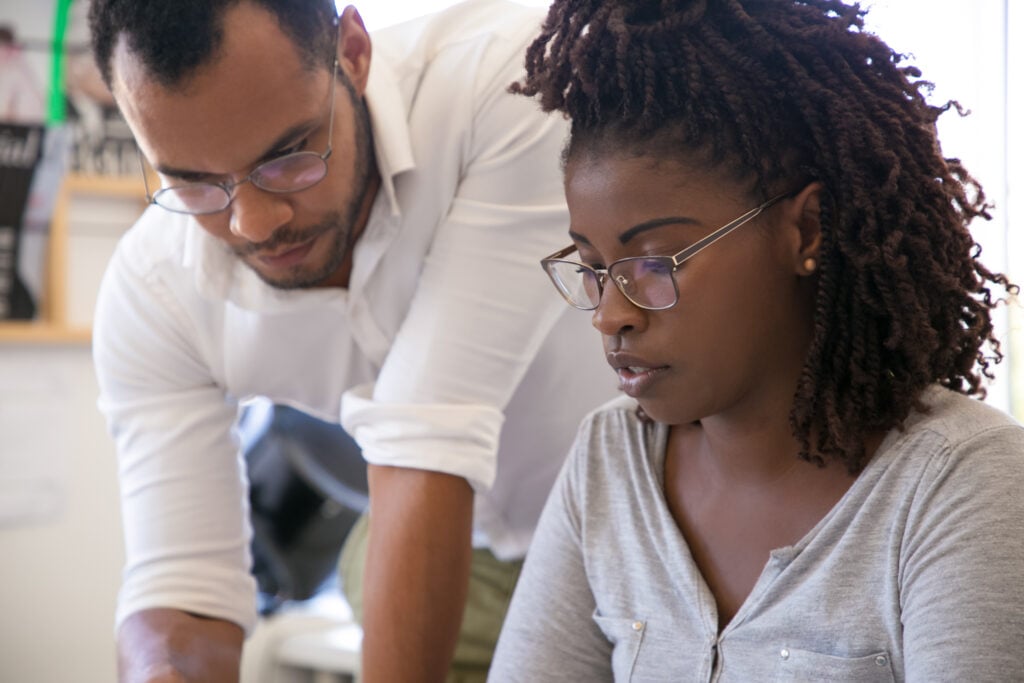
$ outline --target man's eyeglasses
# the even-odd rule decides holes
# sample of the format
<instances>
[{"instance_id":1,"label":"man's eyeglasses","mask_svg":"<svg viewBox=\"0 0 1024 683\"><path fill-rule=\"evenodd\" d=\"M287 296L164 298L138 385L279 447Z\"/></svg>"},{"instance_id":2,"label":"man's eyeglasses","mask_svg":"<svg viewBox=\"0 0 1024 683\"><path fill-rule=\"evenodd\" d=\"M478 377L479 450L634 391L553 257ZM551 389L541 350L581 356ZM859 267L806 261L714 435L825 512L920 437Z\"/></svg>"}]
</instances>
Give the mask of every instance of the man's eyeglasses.
<instances>
[{"instance_id":1,"label":"man's eyeglasses","mask_svg":"<svg viewBox=\"0 0 1024 683\"><path fill-rule=\"evenodd\" d=\"M628 257L615 261L604 268L596 268L563 258L577 249L576 245L571 245L543 259L541 265L565 300L571 305L582 310L594 310L599 306L605 282L610 280L631 303L645 310L663 310L673 307L678 301L679 295L674 273L689 259L753 219L780 200L794 194L789 192L775 197L737 218L672 256L652 256Z\"/></svg>"},{"instance_id":2,"label":"man's eyeglasses","mask_svg":"<svg viewBox=\"0 0 1024 683\"><path fill-rule=\"evenodd\" d=\"M235 188L248 181L263 191L281 194L301 191L319 183L326 175L328 170L327 161L332 153L332 144L335 96L335 84L337 79L338 63L335 59L330 87L329 123L327 149L321 154L311 151L299 151L283 155L257 165L246 177L236 182L226 181L220 183L206 182L194 182L159 189L151 195L144 167L143 172L147 201L172 212L194 215L203 215L217 213L226 209L233 201Z\"/></svg>"}]
</instances>

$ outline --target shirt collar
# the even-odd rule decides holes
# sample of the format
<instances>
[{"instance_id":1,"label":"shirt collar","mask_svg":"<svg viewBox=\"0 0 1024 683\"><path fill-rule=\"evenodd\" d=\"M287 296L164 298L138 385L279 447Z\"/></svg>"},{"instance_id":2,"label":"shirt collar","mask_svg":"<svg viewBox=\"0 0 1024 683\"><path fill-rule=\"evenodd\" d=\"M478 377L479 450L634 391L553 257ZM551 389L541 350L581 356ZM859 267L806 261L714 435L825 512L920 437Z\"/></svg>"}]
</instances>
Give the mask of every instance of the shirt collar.
<instances>
[{"instance_id":1,"label":"shirt collar","mask_svg":"<svg viewBox=\"0 0 1024 683\"><path fill-rule=\"evenodd\" d=\"M403 97L392 65L382 53L373 56L365 96L369 111L374 140L376 159L382 182L382 187L388 200L392 215L398 215L400 211L396 195L394 181L398 175L415 167L408 118L408 104Z\"/></svg>"}]
</instances>

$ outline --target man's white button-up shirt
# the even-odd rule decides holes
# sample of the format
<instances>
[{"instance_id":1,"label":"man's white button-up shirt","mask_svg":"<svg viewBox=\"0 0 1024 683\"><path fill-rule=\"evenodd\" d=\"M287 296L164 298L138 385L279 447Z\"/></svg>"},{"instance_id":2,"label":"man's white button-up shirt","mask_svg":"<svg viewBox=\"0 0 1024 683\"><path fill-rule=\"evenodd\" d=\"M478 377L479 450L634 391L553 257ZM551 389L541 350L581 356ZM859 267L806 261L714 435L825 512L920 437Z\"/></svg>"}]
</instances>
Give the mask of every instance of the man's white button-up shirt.
<instances>
[{"instance_id":1,"label":"man's white button-up shirt","mask_svg":"<svg viewBox=\"0 0 1024 683\"><path fill-rule=\"evenodd\" d=\"M504 558L523 556L547 494L583 415L614 394L614 377L605 364L589 315L568 308L544 276L538 260L568 242L559 157L567 130L561 118L544 116L534 101L505 92L522 71L525 47L540 27L540 13L500 0L475 0L450 10L375 33L367 95L382 185L355 253L349 289L278 290L268 286L190 218L151 207L121 241L102 284L95 323L94 354L101 390L100 404L118 444L127 561L117 620L147 607L174 607L253 626L255 585L249 574L249 540L244 463L232 432L239 402L259 395L342 424L357 439L368 462L446 472L465 477L477 490L474 541Z\"/></svg>"}]
</instances>

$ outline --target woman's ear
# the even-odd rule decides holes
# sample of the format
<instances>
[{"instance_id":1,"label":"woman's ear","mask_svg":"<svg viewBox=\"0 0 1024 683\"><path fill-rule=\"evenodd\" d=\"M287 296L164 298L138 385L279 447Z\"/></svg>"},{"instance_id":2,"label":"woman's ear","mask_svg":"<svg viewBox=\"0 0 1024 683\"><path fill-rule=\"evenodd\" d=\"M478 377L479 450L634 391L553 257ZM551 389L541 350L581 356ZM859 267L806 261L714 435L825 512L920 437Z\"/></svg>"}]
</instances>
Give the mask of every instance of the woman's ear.
<instances>
[{"instance_id":1,"label":"woman's ear","mask_svg":"<svg viewBox=\"0 0 1024 683\"><path fill-rule=\"evenodd\" d=\"M821 224L821 197L823 190L823 184L817 181L809 184L793 198L790 210L793 222L793 249L792 254L794 267L798 275L809 276L817 270L822 239Z\"/></svg>"},{"instance_id":2,"label":"woman's ear","mask_svg":"<svg viewBox=\"0 0 1024 683\"><path fill-rule=\"evenodd\" d=\"M371 39L356 8L350 5L343 10L338 22L337 51L337 57L339 65L354 87L360 97L364 94L369 74L371 58Z\"/></svg>"}]
</instances>

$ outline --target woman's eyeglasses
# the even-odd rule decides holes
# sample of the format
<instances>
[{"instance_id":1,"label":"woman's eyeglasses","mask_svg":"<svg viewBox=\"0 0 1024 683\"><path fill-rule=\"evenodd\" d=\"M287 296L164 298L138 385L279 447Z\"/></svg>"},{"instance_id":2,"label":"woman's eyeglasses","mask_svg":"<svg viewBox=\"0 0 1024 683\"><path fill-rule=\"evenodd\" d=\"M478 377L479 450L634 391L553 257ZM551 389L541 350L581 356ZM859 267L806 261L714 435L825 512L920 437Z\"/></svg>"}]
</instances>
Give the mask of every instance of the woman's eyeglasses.
<instances>
[{"instance_id":1,"label":"woman's eyeglasses","mask_svg":"<svg viewBox=\"0 0 1024 683\"><path fill-rule=\"evenodd\" d=\"M640 308L648 310L663 310L673 307L678 301L679 293L674 274L683 263L714 243L755 218L778 201L794 194L789 192L773 198L714 231L702 239L672 256L647 256L622 258L603 268L593 268L585 264L563 259L577 249L574 244L543 259L541 265L565 300L571 305L582 310L594 310L599 306L605 282L610 280L629 301Z\"/></svg>"}]
</instances>

